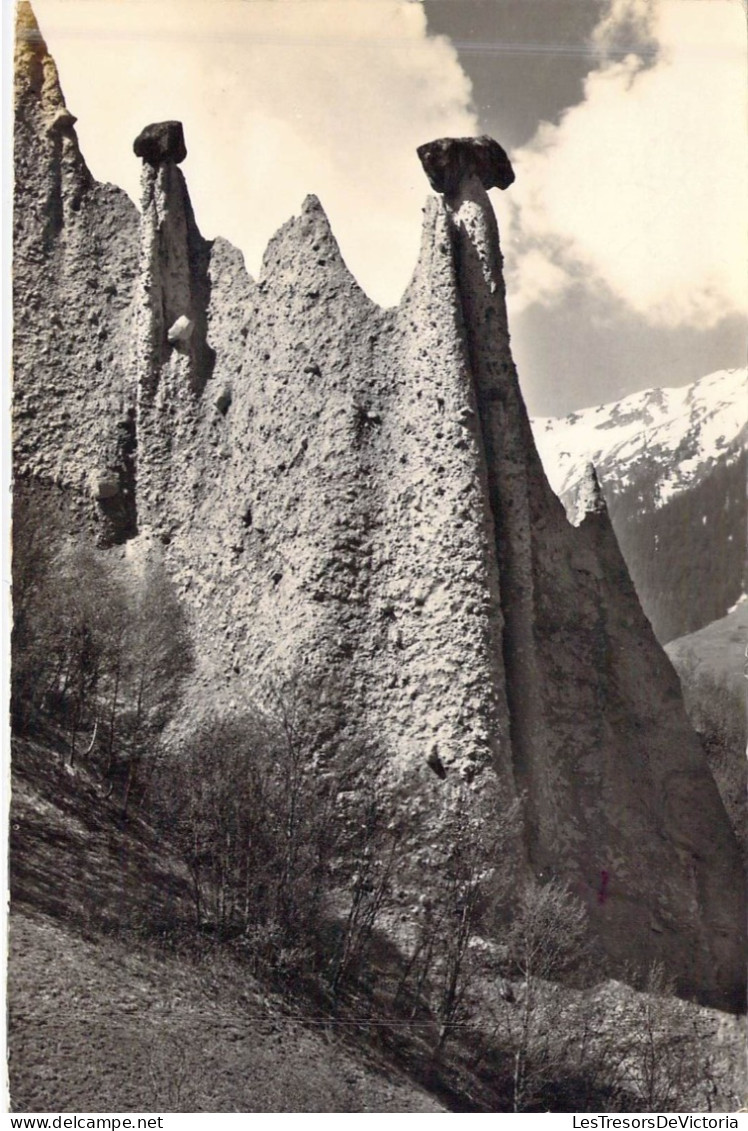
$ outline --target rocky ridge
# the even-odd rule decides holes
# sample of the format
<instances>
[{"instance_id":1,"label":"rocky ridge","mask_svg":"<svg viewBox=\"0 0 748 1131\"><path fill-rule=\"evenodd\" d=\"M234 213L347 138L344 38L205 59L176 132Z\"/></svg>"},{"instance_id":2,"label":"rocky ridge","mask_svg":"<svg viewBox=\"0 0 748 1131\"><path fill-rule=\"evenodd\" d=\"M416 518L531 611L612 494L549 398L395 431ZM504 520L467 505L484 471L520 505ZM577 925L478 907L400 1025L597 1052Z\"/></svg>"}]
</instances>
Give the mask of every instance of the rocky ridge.
<instances>
[{"instance_id":1,"label":"rocky ridge","mask_svg":"<svg viewBox=\"0 0 748 1131\"><path fill-rule=\"evenodd\" d=\"M372 772L415 807L431 806L435 839L442 811L465 783L501 808L525 798L525 830L515 869L566 877L585 900L614 967L662 960L685 995L733 1009L743 1000L743 883L737 846L696 737L685 718L677 679L640 608L594 477L588 481L591 506L575 529L542 471L511 357L496 220L484 188L486 144L436 142L444 191L427 202L419 264L399 308L385 312L370 302L347 270L321 205L313 196L269 243L259 281L250 279L235 248L200 237L181 172L173 122L151 129L143 153L141 220L120 191L90 180L53 69L27 4L21 4L17 62L14 473L66 493L77 525L95 528L103 546L125 543L130 560L161 555L190 614L201 662L194 701L220 711L241 710L269 680L291 676L316 686L328 720L318 739L322 757L344 744L375 736ZM430 766L437 756L446 774L437 786Z\"/></svg>"}]
</instances>

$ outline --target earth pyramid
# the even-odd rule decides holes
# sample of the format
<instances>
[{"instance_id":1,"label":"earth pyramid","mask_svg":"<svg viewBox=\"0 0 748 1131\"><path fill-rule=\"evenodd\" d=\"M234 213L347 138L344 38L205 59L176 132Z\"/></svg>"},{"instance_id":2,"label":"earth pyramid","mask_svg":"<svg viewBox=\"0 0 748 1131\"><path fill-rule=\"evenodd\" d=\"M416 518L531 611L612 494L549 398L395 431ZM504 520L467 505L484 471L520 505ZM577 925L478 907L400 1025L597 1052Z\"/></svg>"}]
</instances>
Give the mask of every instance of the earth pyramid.
<instances>
[{"instance_id":1,"label":"earth pyramid","mask_svg":"<svg viewBox=\"0 0 748 1131\"><path fill-rule=\"evenodd\" d=\"M592 468L576 527L549 487L536 450L510 350L498 228L486 188L507 188L514 178L506 153L491 139L441 139L418 150L434 193L426 203L419 261L399 307L383 310L368 299L346 267L324 211L312 196L269 242L259 279L251 279L236 248L200 236L179 165L187 151L179 122L149 125L134 143L143 171L140 215L121 190L96 183L87 169L55 70L28 3L19 4L16 64L14 328L14 475L39 491L56 492L74 530L94 530L104 553L160 556L190 617L199 660L193 702L219 712L238 711L267 679L290 673L316 687L329 724L319 743L327 750L375 734L380 785L431 809L433 837L458 787L506 808L521 797L524 825L516 865L518 873L564 877L589 906L595 929L615 968L661 961L684 994L726 1008L740 1008L744 993L744 888L738 848L695 734L685 717L678 680L644 616L616 542Z\"/></svg>"}]
</instances>

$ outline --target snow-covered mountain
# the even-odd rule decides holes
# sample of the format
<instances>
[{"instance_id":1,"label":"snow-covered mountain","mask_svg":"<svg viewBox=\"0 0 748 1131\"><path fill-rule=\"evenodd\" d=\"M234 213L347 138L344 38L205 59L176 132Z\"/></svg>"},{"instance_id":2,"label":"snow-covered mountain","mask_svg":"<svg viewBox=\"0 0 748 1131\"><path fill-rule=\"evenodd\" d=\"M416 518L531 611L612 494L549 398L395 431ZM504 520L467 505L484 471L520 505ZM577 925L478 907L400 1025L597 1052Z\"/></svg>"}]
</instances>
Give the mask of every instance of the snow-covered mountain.
<instances>
[{"instance_id":1,"label":"snow-covered mountain","mask_svg":"<svg viewBox=\"0 0 748 1131\"><path fill-rule=\"evenodd\" d=\"M644 607L662 642L694 631L724 615L742 592L745 580L746 520L746 435L748 431L748 372L743 368L713 373L688 386L646 390L617 402L585 409L563 418L535 418L532 423L537 446L551 484L564 503L573 522L588 462L595 466L622 549Z\"/></svg>"},{"instance_id":2,"label":"snow-covered mountain","mask_svg":"<svg viewBox=\"0 0 748 1131\"><path fill-rule=\"evenodd\" d=\"M562 499L573 495L582 480L586 463L592 462L607 491L618 495L641 486L642 472L646 470L654 506L662 506L678 493L694 486L719 463L739 459L748 426L748 371L744 368L715 372L688 386L645 390L617 402L580 410L564 418L538 417L532 421L536 443L553 489Z\"/></svg>"}]
</instances>

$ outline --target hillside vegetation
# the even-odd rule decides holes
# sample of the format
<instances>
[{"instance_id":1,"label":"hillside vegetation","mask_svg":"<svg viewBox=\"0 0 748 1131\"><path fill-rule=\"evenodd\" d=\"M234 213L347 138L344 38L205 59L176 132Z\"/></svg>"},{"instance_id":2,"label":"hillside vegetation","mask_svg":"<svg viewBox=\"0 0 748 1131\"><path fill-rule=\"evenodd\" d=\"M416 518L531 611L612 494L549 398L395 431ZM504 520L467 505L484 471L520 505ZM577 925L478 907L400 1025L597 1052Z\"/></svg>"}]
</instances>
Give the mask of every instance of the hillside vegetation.
<instances>
[{"instance_id":1,"label":"hillside vegetation","mask_svg":"<svg viewBox=\"0 0 748 1131\"><path fill-rule=\"evenodd\" d=\"M14 741L11 825L11 898L9 1004L9 1064L12 1106L17 1111L445 1111L400 1069L365 1026L362 1040L359 1026L318 1007L312 998L283 991L282 979L257 982L241 944L232 946L219 931L196 929L189 877L169 842L136 812L122 821L120 803L106 796L105 783L88 763L69 769L64 735L56 727L39 736Z\"/></svg>"},{"instance_id":2,"label":"hillside vegetation","mask_svg":"<svg viewBox=\"0 0 748 1131\"><path fill-rule=\"evenodd\" d=\"M742 1024L733 1018L673 1000L655 971L647 993L637 993L620 983L591 981L584 991L547 980L564 974L569 937L558 933L569 910L565 900L541 900L503 936L514 949L513 977L496 974L511 967L488 942L475 945L460 1021L445 1044L426 997L393 1014L392 1001L403 972L402 959L381 945L336 1010L300 979L255 977L243 940L194 928L188 877L166 845L138 815L121 822L115 806L101 796L101 782L86 768L66 771L59 758L59 739L17 740L14 749L9 1005L9 1066L14 1111L129 1110L295 1112L570 1110L732 1110L739 1104Z\"/></svg>"},{"instance_id":3,"label":"hillside vegetation","mask_svg":"<svg viewBox=\"0 0 748 1131\"><path fill-rule=\"evenodd\" d=\"M414 855L418 836L368 786L358 749L326 766L313 755L318 718L307 687L278 688L274 707L213 722L187 736L168 730L180 714L180 684L191 663L187 638L164 579L146 573L135 590L123 584L119 558L58 544L55 554L24 556L24 523L18 521L16 561L23 596L16 608L14 688L13 795L11 821L10 1079L14 1110L382 1111L645 1110L735 1106L739 1021L677 1001L661 971L652 969L641 993L604 980L582 905L562 884L518 886L507 851L519 814L477 824L466 807L450 817L448 844ZM131 615L124 636L115 613L134 602L150 609L144 622Z\"/></svg>"}]
</instances>

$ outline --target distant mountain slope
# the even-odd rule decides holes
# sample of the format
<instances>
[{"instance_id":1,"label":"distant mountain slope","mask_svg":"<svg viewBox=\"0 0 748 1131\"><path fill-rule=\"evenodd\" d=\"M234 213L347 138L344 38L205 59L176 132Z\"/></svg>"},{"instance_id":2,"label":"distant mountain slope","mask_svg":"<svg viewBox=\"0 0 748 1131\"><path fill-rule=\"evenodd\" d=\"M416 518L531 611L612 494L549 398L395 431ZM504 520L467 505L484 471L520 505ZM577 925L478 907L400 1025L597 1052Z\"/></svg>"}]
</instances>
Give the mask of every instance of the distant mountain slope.
<instances>
[{"instance_id":1,"label":"distant mountain slope","mask_svg":"<svg viewBox=\"0 0 748 1131\"><path fill-rule=\"evenodd\" d=\"M534 434L552 486L560 497L578 489L587 461L594 462L598 474L617 495L635 487L645 464L656 474L651 483L655 505L663 506L675 495L696 485L718 464L735 452L745 435L748 412L746 381L746 368L718 371L684 387L645 390L617 402L585 409L561 419L540 417L533 420Z\"/></svg>"},{"instance_id":2,"label":"distant mountain slope","mask_svg":"<svg viewBox=\"0 0 748 1131\"><path fill-rule=\"evenodd\" d=\"M690 662L699 674L737 692L742 692L748 667L746 652L748 648L748 599L742 599L725 616L694 633L670 642L665 649L679 673L686 662Z\"/></svg>"},{"instance_id":3,"label":"distant mountain slope","mask_svg":"<svg viewBox=\"0 0 748 1131\"><path fill-rule=\"evenodd\" d=\"M745 708L745 678L748 673L748 599L742 599L722 618L694 633L673 641L665 648L679 676L688 713L701 738L714 777L748 864L748 797L746 790L748 779L745 755L747 731Z\"/></svg>"},{"instance_id":4,"label":"distant mountain slope","mask_svg":"<svg viewBox=\"0 0 748 1131\"><path fill-rule=\"evenodd\" d=\"M618 402L586 409L562 419L537 418L532 422L535 437L549 480L573 518L587 463L594 462L621 547L645 610L660 640L664 642L694 631L723 616L741 594L745 577L746 513L745 487L746 473L745 441L748 416L745 368L712 373L688 387L646 390Z\"/></svg>"}]
</instances>

